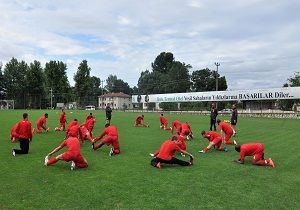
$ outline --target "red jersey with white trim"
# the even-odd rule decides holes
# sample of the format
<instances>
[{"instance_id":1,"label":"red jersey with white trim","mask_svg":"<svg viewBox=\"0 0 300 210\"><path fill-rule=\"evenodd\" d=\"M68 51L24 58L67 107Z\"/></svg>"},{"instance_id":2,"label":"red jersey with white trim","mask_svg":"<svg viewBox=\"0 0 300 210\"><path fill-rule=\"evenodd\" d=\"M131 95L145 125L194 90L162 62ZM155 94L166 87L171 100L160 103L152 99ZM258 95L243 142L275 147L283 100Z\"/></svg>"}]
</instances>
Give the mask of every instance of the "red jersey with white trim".
<instances>
[{"instance_id":1,"label":"red jersey with white trim","mask_svg":"<svg viewBox=\"0 0 300 210\"><path fill-rule=\"evenodd\" d=\"M204 138L207 138L211 143L214 139L218 138L222 138L222 135L218 133L215 131L209 131L205 133Z\"/></svg>"},{"instance_id":2,"label":"red jersey with white trim","mask_svg":"<svg viewBox=\"0 0 300 210\"><path fill-rule=\"evenodd\" d=\"M37 122L37 126L40 127L44 125L46 125L46 117L45 116L41 116Z\"/></svg>"},{"instance_id":3,"label":"red jersey with white trim","mask_svg":"<svg viewBox=\"0 0 300 210\"><path fill-rule=\"evenodd\" d=\"M112 125L111 125L107 127L102 131L102 133L95 139L98 140L102 138L102 137L106 135L111 136L118 136L118 131L116 127Z\"/></svg>"},{"instance_id":4,"label":"red jersey with white trim","mask_svg":"<svg viewBox=\"0 0 300 210\"><path fill-rule=\"evenodd\" d=\"M233 132L233 130L229 123L224 122L220 122L219 125L219 129L221 130L226 134L232 132Z\"/></svg>"},{"instance_id":5,"label":"red jersey with white trim","mask_svg":"<svg viewBox=\"0 0 300 210\"><path fill-rule=\"evenodd\" d=\"M16 132L19 139L20 138L29 139L31 142L32 138L32 129L31 122L26 119L23 119L23 120L19 122L16 128Z\"/></svg>"},{"instance_id":6,"label":"red jersey with white trim","mask_svg":"<svg viewBox=\"0 0 300 210\"><path fill-rule=\"evenodd\" d=\"M176 141L168 140L161 145L160 150L156 152L155 156L161 159L166 160L171 160L173 156L175 151L181 152L182 151L179 147L175 142Z\"/></svg>"},{"instance_id":7,"label":"red jersey with white trim","mask_svg":"<svg viewBox=\"0 0 300 210\"><path fill-rule=\"evenodd\" d=\"M247 144L242 144L240 147L240 159L242 162L245 158L245 156L252 156L259 153L263 153L264 147L262 143L251 143Z\"/></svg>"},{"instance_id":8,"label":"red jersey with white trim","mask_svg":"<svg viewBox=\"0 0 300 210\"><path fill-rule=\"evenodd\" d=\"M78 139L79 138L73 137L68 137L67 139L62 142L60 146L63 147L67 146L67 152L69 152L75 155L78 154L80 154L80 143Z\"/></svg>"}]
</instances>

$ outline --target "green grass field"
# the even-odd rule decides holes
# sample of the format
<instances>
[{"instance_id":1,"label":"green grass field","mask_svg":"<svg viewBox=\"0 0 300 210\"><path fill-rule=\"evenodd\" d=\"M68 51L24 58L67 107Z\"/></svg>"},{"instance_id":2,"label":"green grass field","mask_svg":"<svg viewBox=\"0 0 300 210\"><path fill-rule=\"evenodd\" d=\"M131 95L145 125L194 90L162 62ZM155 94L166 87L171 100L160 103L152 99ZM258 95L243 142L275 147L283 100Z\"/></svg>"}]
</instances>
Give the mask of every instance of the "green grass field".
<instances>
[{"instance_id":1,"label":"green grass field","mask_svg":"<svg viewBox=\"0 0 300 210\"><path fill-rule=\"evenodd\" d=\"M165 166L160 170L151 166L149 153L159 148L162 142L170 137L170 133L159 129L159 113L144 113L146 121L150 123L150 128L138 128L132 127L134 120L138 113L113 112L112 121L119 129L121 155L109 157L109 147L104 147L96 151L92 151L91 144L86 141L82 146L81 151L89 163L89 168L70 171L70 163L60 161L55 165L47 167L43 165L45 156L62 141L64 133L54 131L54 127L58 126L58 119L60 111L49 111L48 125L51 129L50 133L34 134L28 155L13 157L10 150L14 147L19 147L18 143L11 143L9 137L11 128L22 116L23 110L0 111L0 135L1 139L0 150L1 169L0 174L0 209L170 209L300 209L299 197L300 193L300 171L299 162L300 120L285 119L247 118L239 118L238 127L238 135L235 139L240 143L245 143L259 141L265 144L265 158L272 157L277 168L253 166L249 157L243 166L232 162L239 156L232 146L228 146L230 151L226 153L218 152L213 150L204 155L197 152L209 143L200 136L201 130L209 128L209 116L166 114L169 124L173 120L190 121L196 139L187 142L189 151L195 156L195 166L187 167ZM99 135L102 130L105 121L103 111L92 111L97 120L94 130L94 136ZM77 118L82 123L89 111L67 111L67 121ZM46 111L28 111L30 120L35 128L36 119Z\"/></svg>"}]
</instances>

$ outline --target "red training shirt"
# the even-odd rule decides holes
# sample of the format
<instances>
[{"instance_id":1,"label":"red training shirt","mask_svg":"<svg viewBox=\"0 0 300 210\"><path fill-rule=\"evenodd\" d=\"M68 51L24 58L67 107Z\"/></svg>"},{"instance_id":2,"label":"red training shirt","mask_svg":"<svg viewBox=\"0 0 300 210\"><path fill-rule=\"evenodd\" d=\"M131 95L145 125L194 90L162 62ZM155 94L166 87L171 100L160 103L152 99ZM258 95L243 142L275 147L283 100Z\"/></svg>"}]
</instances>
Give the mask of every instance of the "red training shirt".
<instances>
[{"instance_id":1,"label":"red training shirt","mask_svg":"<svg viewBox=\"0 0 300 210\"><path fill-rule=\"evenodd\" d=\"M155 156L161 159L166 160L171 160L173 156L175 151L182 152L182 151L175 142L175 141L170 140L166 140L161 146L158 152L156 152Z\"/></svg>"},{"instance_id":2,"label":"red training shirt","mask_svg":"<svg viewBox=\"0 0 300 210\"><path fill-rule=\"evenodd\" d=\"M60 146L63 147L67 146L67 152L69 152L75 155L80 154L80 143L78 139L79 138L73 137L68 137L67 139L62 142Z\"/></svg>"},{"instance_id":3,"label":"red training shirt","mask_svg":"<svg viewBox=\"0 0 300 210\"><path fill-rule=\"evenodd\" d=\"M32 139L32 129L31 122L27 120L29 119L24 119L18 123L18 127L17 125L16 131L18 138L29 139L30 142Z\"/></svg>"},{"instance_id":4,"label":"red training shirt","mask_svg":"<svg viewBox=\"0 0 300 210\"><path fill-rule=\"evenodd\" d=\"M226 134L231 133L229 132L233 132L233 130L231 126L229 126L231 125L225 122L220 122L219 125L219 129L221 130Z\"/></svg>"},{"instance_id":5,"label":"red training shirt","mask_svg":"<svg viewBox=\"0 0 300 210\"><path fill-rule=\"evenodd\" d=\"M102 137L106 135L111 136L118 136L118 131L116 127L112 125L111 125L107 127L102 131L102 132L95 140L97 141L102 138Z\"/></svg>"},{"instance_id":6,"label":"red training shirt","mask_svg":"<svg viewBox=\"0 0 300 210\"><path fill-rule=\"evenodd\" d=\"M240 160L244 162L245 156L252 156L259 153L262 153L264 149L264 147L262 143L251 143L247 144L242 144L240 147Z\"/></svg>"},{"instance_id":7,"label":"red training shirt","mask_svg":"<svg viewBox=\"0 0 300 210\"><path fill-rule=\"evenodd\" d=\"M222 138L222 135L218 133L215 131L209 131L204 134L204 138L207 138L211 143L214 139L218 138Z\"/></svg>"}]
</instances>

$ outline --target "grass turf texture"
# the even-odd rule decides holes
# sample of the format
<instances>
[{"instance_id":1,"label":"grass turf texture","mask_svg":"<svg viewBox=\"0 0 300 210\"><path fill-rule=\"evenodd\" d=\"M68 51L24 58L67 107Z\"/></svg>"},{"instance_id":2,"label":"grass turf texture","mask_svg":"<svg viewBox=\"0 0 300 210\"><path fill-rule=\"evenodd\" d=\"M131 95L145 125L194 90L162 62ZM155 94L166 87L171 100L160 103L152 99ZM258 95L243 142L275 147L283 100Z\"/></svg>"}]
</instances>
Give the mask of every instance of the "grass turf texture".
<instances>
[{"instance_id":1,"label":"grass turf texture","mask_svg":"<svg viewBox=\"0 0 300 210\"><path fill-rule=\"evenodd\" d=\"M265 158L272 157L277 168L252 166L249 156L243 166L232 162L238 155L233 146L228 146L229 152L225 153L212 150L206 154L199 154L198 151L207 145L208 141L203 139L200 135L201 130L209 128L209 116L166 114L169 124L175 119L190 122L195 136L194 140L187 142L188 149L195 157L195 165L191 167L164 166L161 171L151 166L149 153L154 151L171 135L166 131L159 129L159 113L144 113L146 121L150 123L150 128L132 127L135 117L140 113L113 112L112 123L118 125L121 149L121 155L109 157L108 153L110 148L105 146L97 151L92 151L90 143L86 141L82 146L81 151L89 163L89 168L70 171L70 163L60 161L55 165L47 167L43 165L45 155L58 146L64 136L64 132L55 132L54 128L58 125L59 111L49 111L48 125L51 129L50 133L34 134L28 155L13 157L10 149L19 147L18 143L14 144L10 143L9 136L11 127L22 117L23 110L0 111L0 134L1 138L0 155L1 166L0 177L0 209L207 209L299 209L300 180L299 159L299 151L300 121L289 119L239 118L238 126L238 135L235 139L240 143L245 143L259 141L265 144ZM92 111L97 120L94 130L94 136L99 135L103 128L105 120L103 111ZM67 121L77 118L82 123L89 111L67 111ZM35 128L35 121L46 111L41 110L37 111L28 111L30 120ZM229 118L221 115L221 119Z\"/></svg>"}]
</instances>

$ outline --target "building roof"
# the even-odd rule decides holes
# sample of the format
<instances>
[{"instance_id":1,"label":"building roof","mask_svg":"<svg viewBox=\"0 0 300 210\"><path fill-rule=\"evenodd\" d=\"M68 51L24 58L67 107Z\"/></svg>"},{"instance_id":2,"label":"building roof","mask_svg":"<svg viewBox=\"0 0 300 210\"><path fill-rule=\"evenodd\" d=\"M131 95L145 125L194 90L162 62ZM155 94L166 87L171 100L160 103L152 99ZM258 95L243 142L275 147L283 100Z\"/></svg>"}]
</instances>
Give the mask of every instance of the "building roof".
<instances>
[{"instance_id":1,"label":"building roof","mask_svg":"<svg viewBox=\"0 0 300 210\"><path fill-rule=\"evenodd\" d=\"M122 92L118 92L120 93L107 93L103 95L99 96L100 97L112 97L127 98L131 98L131 96Z\"/></svg>"}]
</instances>

